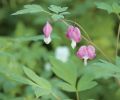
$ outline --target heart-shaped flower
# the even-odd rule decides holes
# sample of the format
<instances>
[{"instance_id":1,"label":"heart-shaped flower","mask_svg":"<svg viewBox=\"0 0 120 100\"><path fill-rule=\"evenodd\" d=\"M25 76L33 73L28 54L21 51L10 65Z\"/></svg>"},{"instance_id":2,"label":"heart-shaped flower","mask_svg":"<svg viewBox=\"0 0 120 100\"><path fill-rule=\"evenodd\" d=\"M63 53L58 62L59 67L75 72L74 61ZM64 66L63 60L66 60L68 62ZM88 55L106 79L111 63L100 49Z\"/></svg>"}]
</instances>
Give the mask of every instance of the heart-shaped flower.
<instances>
[{"instance_id":1,"label":"heart-shaped flower","mask_svg":"<svg viewBox=\"0 0 120 100\"><path fill-rule=\"evenodd\" d=\"M77 52L77 55L80 59L84 59L84 65L87 65L87 60L89 59L93 59L96 55L94 46L90 45L86 46L81 46Z\"/></svg>"},{"instance_id":2,"label":"heart-shaped flower","mask_svg":"<svg viewBox=\"0 0 120 100\"><path fill-rule=\"evenodd\" d=\"M78 27L73 27L75 26L70 25L67 30L67 32L66 36L72 41L71 44L72 48L74 49L76 47L76 43L80 42L81 38L81 33Z\"/></svg>"}]
</instances>

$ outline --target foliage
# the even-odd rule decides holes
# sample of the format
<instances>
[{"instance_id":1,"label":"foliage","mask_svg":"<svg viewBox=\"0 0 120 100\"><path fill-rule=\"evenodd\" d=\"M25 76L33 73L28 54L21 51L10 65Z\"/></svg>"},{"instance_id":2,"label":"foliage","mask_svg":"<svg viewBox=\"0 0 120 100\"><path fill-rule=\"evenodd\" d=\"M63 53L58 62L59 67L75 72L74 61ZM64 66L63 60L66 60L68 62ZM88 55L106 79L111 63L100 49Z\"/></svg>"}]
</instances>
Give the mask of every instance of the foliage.
<instances>
[{"instance_id":1,"label":"foliage","mask_svg":"<svg viewBox=\"0 0 120 100\"><path fill-rule=\"evenodd\" d=\"M25 4L24 9L21 10L16 12L16 13L11 14L13 15L23 14L32 13L38 13L43 11L43 8L42 7L38 5L33 4L31 5L26 5Z\"/></svg>"},{"instance_id":2,"label":"foliage","mask_svg":"<svg viewBox=\"0 0 120 100\"><path fill-rule=\"evenodd\" d=\"M12 14L12 15L16 15L30 13L38 13L43 12L51 14L51 17L54 18L52 19L56 21L65 17L63 16L71 13L65 11L69 8L67 7L62 7L54 5L50 5L50 7L48 7L49 10L53 12L54 13L50 13L46 11L40 6L35 4L34 4L32 5L25 5L23 10L17 11L17 12Z\"/></svg>"},{"instance_id":3,"label":"foliage","mask_svg":"<svg viewBox=\"0 0 120 100\"><path fill-rule=\"evenodd\" d=\"M77 90L77 91L81 91L89 89L95 86L97 83L92 81L94 78L90 75L87 74L83 75L82 76L79 80L78 83L77 82L78 75L77 74L77 67L74 66L73 68L74 63L69 62L65 64L64 62L62 65L62 63L56 60L55 61L53 57L51 60L51 64L52 62L53 67L52 69L55 74L59 77L65 81L66 82L61 82L59 85L61 88L67 91L74 92ZM76 85L77 84L77 88Z\"/></svg>"},{"instance_id":4,"label":"foliage","mask_svg":"<svg viewBox=\"0 0 120 100\"><path fill-rule=\"evenodd\" d=\"M117 27L116 17L109 15L102 11L103 10L107 11L109 14L113 13L119 17L120 11L120 6L118 2L111 0L103 0L99 3L98 0L75 0L62 0L64 1L56 0L19 0L0 0L1 7L0 12L0 76L0 100L50 100L55 100L59 99L64 100L76 100L75 91L80 95L80 100L119 100L120 98L119 79L120 81L120 59L119 55L115 58L115 45L117 31ZM67 19L71 19L75 22L78 22L85 29L88 34L92 39L97 46L101 48L106 55L110 58L110 61L104 58L98 50L95 60L89 60L87 66L84 66L82 60L76 57L75 53L78 48L73 51L70 47L70 41L65 37L65 33L67 28L66 23L64 23ZM50 21L54 28L52 35L52 43L49 45L44 44L43 41L44 36L43 35L42 29L46 21ZM64 63L60 61L55 58L55 51L58 46L63 46L63 45L68 47L70 51L70 55L68 61ZM87 44L87 41L84 41L77 45L79 46L83 44ZM77 26L75 23L69 22L67 23ZM98 9L102 9L100 13ZM18 16L11 16L13 15L20 15ZM88 35L82 34L86 37ZM118 47L120 49L120 43ZM95 2L95 5L92 3ZM80 31L83 33L83 30Z\"/></svg>"},{"instance_id":5,"label":"foliage","mask_svg":"<svg viewBox=\"0 0 120 100\"><path fill-rule=\"evenodd\" d=\"M105 10L109 13L114 13L119 14L120 12L120 7L118 3L115 3L117 2L112 3L112 5L102 2L98 2L100 3L96 3L97 8Z\"/></svg>"}]
</instances>

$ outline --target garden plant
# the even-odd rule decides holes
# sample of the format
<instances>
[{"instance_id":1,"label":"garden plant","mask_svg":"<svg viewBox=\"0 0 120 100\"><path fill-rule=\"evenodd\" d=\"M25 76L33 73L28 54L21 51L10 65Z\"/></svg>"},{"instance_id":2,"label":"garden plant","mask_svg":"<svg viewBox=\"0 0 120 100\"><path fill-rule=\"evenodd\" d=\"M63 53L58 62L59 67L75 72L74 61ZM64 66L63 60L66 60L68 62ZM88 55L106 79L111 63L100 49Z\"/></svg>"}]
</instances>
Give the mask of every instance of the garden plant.
<instances>
[{"instance_id":1,"label":"garden plant","mask_svg":"<svg viewBox=\"0 0 120 100\"><path fill-rule=\"evenodd\" d=\"M16 27L15 34L7 37L0 37L1 44L0 55L1 56L0 61L1 61L0 72L2 77L0 79L0 83L3 88L1 91L5 91L10 95L6 96L5 94L1 93L0 100L8 100L9 97L12 100L120 100L120 45L119 41L120 35L120 5L119 1L105 2L94 0L78 0L78 7L83 6L75 12L68 9L72 9L70 5L63 6L59 4L54 4L44 5L44 3L38 4L31 2L30 4L26 4L22 7L20 7L17 11L13 12L9 15L14 20L19 17L24 21L24 16L28 22L28 26L34 19L34 23L30 26L30 30L26 28L21 21L20 21ZM115 22L117 23L114 32L112 28ZM70 2L64 0L58 2ZM71 5L75 5L73 0ZM105 17L99 17L103 15ZM39 34L33 34L37 32ZM99 42L99 37L101 39ZM78 14L81 13L81 16ZM94 7L94 9L90 8ZM95 15L92 14L95 13Z\"/></svg>"}]
</instances>

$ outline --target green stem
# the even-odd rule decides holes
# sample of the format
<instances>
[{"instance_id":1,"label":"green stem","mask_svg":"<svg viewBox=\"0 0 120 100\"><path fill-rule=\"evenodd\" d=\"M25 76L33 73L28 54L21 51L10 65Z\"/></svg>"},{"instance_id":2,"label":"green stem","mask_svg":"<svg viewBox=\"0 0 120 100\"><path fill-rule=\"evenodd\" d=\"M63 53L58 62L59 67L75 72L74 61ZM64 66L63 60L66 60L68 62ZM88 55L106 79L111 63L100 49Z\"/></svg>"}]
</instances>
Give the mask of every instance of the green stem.
<instances>
[{"instance_id":1,"label":"green stem","mask_svg":"<svg viewBox=\"0 0 120 100\"><path fill-rule=\"evenodd\" d=\"M119 41L120 33L120 22L119 23L117 36L116 49L116 58L118 54L118 52ZM120 20L120 16L118 14L118 16L119 22Z\"/></svg>"},{"instance_id":2,"label":"green stem","mask_svg":"<svg viewBox=\"0 0 120 100\"><path fill-rule=\"evenodd\" d=\"M44 10L43 12L48 14L51 15L53 14L49 12Z\"/></svg>"},{"instance_id":3,"label":"green stem","mask_svg":"<svg viewBox=\"0 0 120 100\"><path fill-rule=\"evenodd\" d=\"M79 93L80 92L76 91L76 100L80 100Z\"/></svg>"}]
</instances>

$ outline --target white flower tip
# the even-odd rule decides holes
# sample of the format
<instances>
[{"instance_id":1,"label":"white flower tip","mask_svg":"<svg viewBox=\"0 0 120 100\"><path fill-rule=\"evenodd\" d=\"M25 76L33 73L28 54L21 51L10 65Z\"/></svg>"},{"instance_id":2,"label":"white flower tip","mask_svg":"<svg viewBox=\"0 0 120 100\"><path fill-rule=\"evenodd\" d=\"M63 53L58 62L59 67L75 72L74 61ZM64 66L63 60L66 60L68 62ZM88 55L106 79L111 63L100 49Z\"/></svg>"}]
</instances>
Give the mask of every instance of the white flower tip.
<instances>
[{"instance_id":1,"label":"white flower tip","mask_svg":"<svg viewBox=\"0 0 120 100\"><path fill-rule=\"evenodd\" d=\"M47 45L48 44L51 42L51 37L49 36L50 37L45 38L47 37L44 37L44 41Z\"/></svg>"},{"instance_id":2,"label":"white flower tip","mask_svg":"<svg viewBox=\"0 0 120 100\"><path fill-rule=\"evenodd\" d=\"M84 58L84 65L87 66L87 62L88 58Z\"/></svg>"},{"instance_id":3,"label":"white flower tip","mask_svg":"<svg viewBox=\"0 0 120 100\"><path fill-rule=\"evenodd\" d=\"M71 47L74 49L76 46L76 42L73 40L72 39Z\"/></svg>"}]
</instances>

